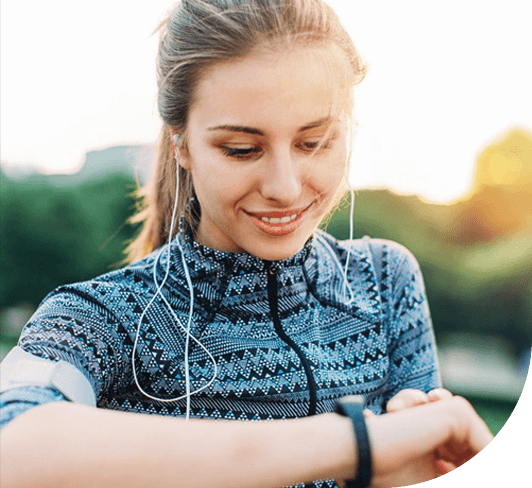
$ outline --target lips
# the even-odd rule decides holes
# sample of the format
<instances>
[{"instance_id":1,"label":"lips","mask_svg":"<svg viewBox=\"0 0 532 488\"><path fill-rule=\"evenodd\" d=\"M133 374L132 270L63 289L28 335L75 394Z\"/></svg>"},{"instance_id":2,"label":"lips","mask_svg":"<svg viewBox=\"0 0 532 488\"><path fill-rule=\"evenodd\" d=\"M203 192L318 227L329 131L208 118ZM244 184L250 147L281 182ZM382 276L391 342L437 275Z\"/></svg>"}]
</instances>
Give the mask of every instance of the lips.
<instances>
[{"instance_id":1,"label":"lips","mask_svg":"<svg viewBox=\"0 0 532 488\"><path fill-rule=\"evenodd\" d=\"M247 214L258 229L267 234L278 237L287 235L293 233L299 228L303 221L302 217L311 205L303 209L297 210L275 211L250 213L246 212Z\"/></svg>"}]
</instances>

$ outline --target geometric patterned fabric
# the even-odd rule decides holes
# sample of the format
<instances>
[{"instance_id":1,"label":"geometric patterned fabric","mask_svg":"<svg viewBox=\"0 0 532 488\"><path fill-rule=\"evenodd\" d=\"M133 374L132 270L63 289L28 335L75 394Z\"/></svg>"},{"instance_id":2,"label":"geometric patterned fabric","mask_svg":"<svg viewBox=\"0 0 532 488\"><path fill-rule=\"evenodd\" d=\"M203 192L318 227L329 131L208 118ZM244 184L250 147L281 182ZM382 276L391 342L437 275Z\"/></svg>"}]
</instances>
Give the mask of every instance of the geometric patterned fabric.
<instances>
[{"instance_id":1,"label":"geometric patterned fabric","mask_svg":"<svg viewBox=\"0 0 532 488\"><path fill-rule=\"evenodd\" d=\"M190 398L190 417L237 420L268 420L304 417L314 408L316 413L332 412L337 398L352 394L363 395L367 408L382 414L389 399L401 389L412 388L427 391L440 386L434 338L422 277L416 259L403 247L390 241L365 238L339 242L319 230L296 256L270 263L248 254L231 254L209 249L186 237L179 236L194 289L194 304L191 332L215 358L218 374L212 385ZM185 394L185 334L159 295L143 315L144 310L156 292L152 271L158 250L139 262L83 283L61 286L47 296L24 329L19 344L25 351L47 359L68 361L83 372L94 388L98 407L122 411L171 416L185 416L186 398L170 404L150 399L140 392L133 379L131 357L139 320L143 316L134 359L139 383L148 394L160 398L175 398ZM183 325L187 325L190 299L179 248L174 240L161 256L156 270L158 284L163 281L169 256L170 272L162 292ZM213 376L213 363L202 348L190 340L189 351L189 371L192 391L206 385ZM58 398L54 391L48 401L44 392L32 396L30 387L4 393L3 406L18 411ZM343 269L351 246L347 274L354 300L347 306L344 299L345 285L340 265ZM337 486L330 480L307 485L317 487ZM274 282L277 304L273 311L270 292ZM274 313L282 326L283 338L274 324ZM268 290L268 269L276 273Z\"/></svg>"}]
</instances>

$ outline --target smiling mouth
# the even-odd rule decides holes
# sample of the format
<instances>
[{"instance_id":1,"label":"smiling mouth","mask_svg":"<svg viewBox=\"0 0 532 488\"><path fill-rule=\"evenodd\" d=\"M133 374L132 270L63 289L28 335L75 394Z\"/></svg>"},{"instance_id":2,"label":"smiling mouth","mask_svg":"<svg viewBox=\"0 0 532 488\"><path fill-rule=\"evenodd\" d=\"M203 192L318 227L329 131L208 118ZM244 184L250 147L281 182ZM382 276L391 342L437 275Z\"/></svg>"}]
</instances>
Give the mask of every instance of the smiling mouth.
<instances>
[{"instance_id":1,"label":"smiling mouth","mask_svg":"<svg viewBox=\"0 0 532 488\"><path fill-rule=\"evenodd\" d=\"M261 220L270 224L283 224L288 223L296 219L302 212L301 210L301 212L291 215L280 218L276 217L272 217L270 218L265 216L261 216L260 218Z\"/></svg>"},{"instance_id":2,"label":"smiling mouth","mask_svg":"<svg viewBox=\"0 0 532 488\"><path fill-rule=\"evenodd\" d=\"M267 234L278 237L288 235L294 232L300 227L304 220L302 217L312 205L312 203L305 208L301 210L275 211L267 212L247 213L253 222L259 230Z\"/></svg>"}]
</instances>

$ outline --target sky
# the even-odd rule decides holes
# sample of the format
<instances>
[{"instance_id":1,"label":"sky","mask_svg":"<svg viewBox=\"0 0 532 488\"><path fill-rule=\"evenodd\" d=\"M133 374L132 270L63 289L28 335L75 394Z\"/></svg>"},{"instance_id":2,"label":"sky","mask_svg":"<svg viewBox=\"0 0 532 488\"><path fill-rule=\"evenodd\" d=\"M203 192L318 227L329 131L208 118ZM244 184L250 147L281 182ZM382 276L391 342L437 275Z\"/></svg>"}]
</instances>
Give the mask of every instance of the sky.
<instances>
[{"instance_id":1,"label":"sky","mask_svg":"<svg viewBox=\"0 0 532 488\"><path fill-rule=\"evenodd\" d=\"M355 188L389 188L403 194L417 194L429 201L446 203L462 197L472 186L476 155L515 126L532 130L532 1L510 0L499 2L452 0L437 2L422 0L330 0L369 67L367 78L355 90L356 129L350 179ZM33 164L46 173L75 172L81 167L86 151L122 144L155 143L161 126L156 107L155 59L157 36L151 34L173 4L167 0L144 2L94 0L88 3L55 0L41 1L2 0L1 33L1 161L9 165Z\"/></svg>"}]
</instances>

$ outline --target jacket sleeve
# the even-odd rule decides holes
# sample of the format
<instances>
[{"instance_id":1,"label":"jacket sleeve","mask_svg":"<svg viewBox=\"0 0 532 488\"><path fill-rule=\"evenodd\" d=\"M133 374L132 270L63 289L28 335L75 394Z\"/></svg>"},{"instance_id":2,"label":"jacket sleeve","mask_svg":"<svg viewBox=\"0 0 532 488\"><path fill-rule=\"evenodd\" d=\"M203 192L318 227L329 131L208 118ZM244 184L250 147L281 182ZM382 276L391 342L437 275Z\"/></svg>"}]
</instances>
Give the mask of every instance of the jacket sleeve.
<instances>
[{"instance_id":1,"label":"jacket sleeve","mask_svg":"<svg viewBox=\"0 0 532 488\"><path fill-rule=\"evenodd\" d=\"M0 393L0 430L12 420L32 408L37 406L59 401L68 401L63 395L56 390L51 388L46 388L34 386L23 386L15 388L11 388Z\"/></svg>"},{"instance_id":2,"label":"jacket sleeve","mask_svg":"<svg viewBox=\"0 0 532 488\"><path fill-rule=\"evenodd\" d=\"M34 407L56 401L70 401L95 406L99 397L113 383L117 370L119 342L111 313L82 290L61 291L59 289L48 296L24 328L16 348L9 353L2 363L2 392L0 396L0 405L2 412L0 423L1 429L17 416Z\"/></svg>"},{"instance_id":3,"label":"jacket sleeve","mask_svg":"<svg viewBox=\"0 0 532 488\"><path fill-rule=\"evenodd\" d=\"M394 242L381 240L371 240L372 244L371 248L381 295L383 319L384 325L388 332L389 362L389 376L388 387L383 399L385 405L392 396L404 389L417 389L426 392L441 386L441 384L434 333L423 279L419 266L414 256L404 247Z\"/></svg>"}]
</instances>

